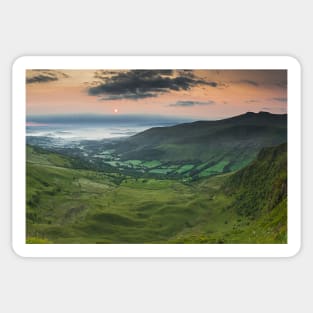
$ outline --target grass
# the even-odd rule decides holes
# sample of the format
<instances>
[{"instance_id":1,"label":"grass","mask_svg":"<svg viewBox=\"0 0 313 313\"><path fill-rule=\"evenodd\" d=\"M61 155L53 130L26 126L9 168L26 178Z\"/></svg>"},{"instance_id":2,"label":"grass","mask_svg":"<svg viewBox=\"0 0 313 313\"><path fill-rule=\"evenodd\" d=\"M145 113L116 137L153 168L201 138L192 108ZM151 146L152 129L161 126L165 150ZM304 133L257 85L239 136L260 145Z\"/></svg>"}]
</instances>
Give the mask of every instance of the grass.
<instances>
[{"instance_id":1,"label":"grass","mask_svg":"<svg viewBox=\"0 0 313 313\"><path fill-rule=\"evenodd\" d=\"M182 174L191 170L194 166L193 164L187 164L182 166L177 170L175 171L179 174Z\"/></svg>"},{"instance_id":2,"label":"grass","mask_svg":"<svg viewBox=\"0 0 313 313\"><path fill-rule=\"evenodd\" d=\"M26 205L27 221L27 243L174 243L286 243L286 201L279 203L270 211L256 219L239 213L237 206L237 196L224 191L224 187L231 178L235 181L234 174L223 174L207 177L188 183L180 179L160 179L149 177L132 177L117 173L106 173L65 167L70 165L69 159L57 154L38 151L27 147L27 201ZM134 165L147 164L151 166L150 173L163 174L176 170L178 165L161 168L157 161L142 162L138 160L128 160ZM194 168L194 164L184 164L179 167L178 172L187 173ZM216 171L222 171L227 162L221 161L209 169Z\"/></svg>"},{"instance_id":3,"label":"grass","mask_svg":"<svg viewBox=\"0 0 313 313\"><path fill-rule=\"evenodd\" d=\"M200 173L199 176L200 177L204 177L209 176L213 174L220 173L222 173L224 169L229 163L228 161L223 160L208 168L207 168Z\"/></svg>"},{"instance_id":4,"label":"grass","mask_svg":"<svg viewBox=\"0 0 313 313\"><path fill-rule=\"evenodd\" d=\"M129 160L122 162L125 164L133 165L131 166L137 167L137 166L142 164L142 161L140 160Z\"/></svg>"},{"instance_id":5,"label":"grass","mask_svg":"<svg viewBox=\"0 0 313 313\"><path fill-rule=\"evenodd\" d=\"M142 163L143 165L144 166L148 168L151 168L156 167L162 164L161 163L161 162L157 160L152 160L154 161L147 161Z\"/></svg>"},{"instance_id":6,"label":"grass","mask_svg":"<svg viewBox=\"0 0 313 313\"><path fill-rule=\"evenodd\" d=\"M149 171L149 173L154 174L167 174L173 170L169 168L156 168L158 169L153 169Z\"/></svg>"},{"instance_id":7,"label":"grass","mask_svg":"<svg viewBox=\"0 0 313 313\"><path fill-rule=\"evenodd\" d=\"M96 176L95 172L62 168L40 164L27 163L28 178L27 233L28 242L34 242L34 238L56 243L93 243L97 242L124 243L131 242L146 243L166 242L185 228L209 218L208 212L215 207L215 201L208 201L208 192L199 186L191 187L176 180L138 179L127 177L118 185L113 183L111 177L104 175Z\"/></svg>"}]
</instances>

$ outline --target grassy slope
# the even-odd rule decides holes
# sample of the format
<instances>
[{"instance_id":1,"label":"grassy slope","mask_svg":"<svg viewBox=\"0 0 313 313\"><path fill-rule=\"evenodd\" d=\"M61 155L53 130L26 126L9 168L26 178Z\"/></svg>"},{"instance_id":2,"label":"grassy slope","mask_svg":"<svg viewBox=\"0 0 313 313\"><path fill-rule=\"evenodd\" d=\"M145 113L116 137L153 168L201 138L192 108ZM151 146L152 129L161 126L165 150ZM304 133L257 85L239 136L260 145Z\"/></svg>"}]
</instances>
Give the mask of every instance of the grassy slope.
<instances>
[{"instance_id":1,"label":"grassy slope","mask_svg":"<svg viewBox=\"0 0 313 313\"><path fill-rule=\"evenodd\" d=\"M255 228L252 232L256 234L264 232L262 235L266 238L271 238L272 241L278 241L285 242L287 239L287 144L285 143L275 147L265 148L260 151L256 160L248 166L230 177L224 186L226 194L231 194L235 199L233 207L240 216L246 216L258 222L253 224Z\"/></svg>"},{"instance_id":2,"label":"grassy slope","mask_svg":"<svg viewBox=\"0 0 313 313\"><path fill-rule=\"evenodd\" d=\"M27 146L27 235L29 243L53 242L58 243L148 243L177 242L192 243L211 243L286 242L286 200L283 196L280 202L273 200L271 206L262 206L258 214L251 215L242 209L240 194L247 191L248 186L244 182L246 176L250 178L248 185L259 177L259 171L254 171L255 167L263 170L266 163L280 158L281 151L272 150L271 159L267 150L262 152L255 164L234 175L226 174L204 179L187 184L177 180L137 179L115 174L107 174L71 168L69 159L53 153L40 151ZM283 170L279 165L272 168L273 174L278 169ZM234 188L238 183L240 187L238 193ZM254 197L259 197L258 192ZM245 176L244 171L248 171Z\"/></svg>"}]
</instances>

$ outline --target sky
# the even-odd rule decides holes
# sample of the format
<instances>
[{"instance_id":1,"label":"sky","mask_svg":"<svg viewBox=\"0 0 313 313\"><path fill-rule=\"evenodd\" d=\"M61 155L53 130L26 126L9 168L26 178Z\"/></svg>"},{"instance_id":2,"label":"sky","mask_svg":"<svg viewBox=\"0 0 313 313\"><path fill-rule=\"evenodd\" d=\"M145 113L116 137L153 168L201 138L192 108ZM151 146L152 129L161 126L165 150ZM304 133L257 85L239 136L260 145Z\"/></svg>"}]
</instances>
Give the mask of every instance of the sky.
<instances>
[{"instance_id":1,"label":"sky","mask_svg":"<svg viewBox=\"0 0 313 313\"><path fill-rule=\"evenodd\" d=\"M273 113L287 113L287 70L281 70L100 70L50 70L26 70L26 93L27 115L84 114L120 115L134 114L138 115L142 114L187 117L209 119L218 119L238 115L249 111L254 112L265 111Z\"/></svg>"}]
</instances>

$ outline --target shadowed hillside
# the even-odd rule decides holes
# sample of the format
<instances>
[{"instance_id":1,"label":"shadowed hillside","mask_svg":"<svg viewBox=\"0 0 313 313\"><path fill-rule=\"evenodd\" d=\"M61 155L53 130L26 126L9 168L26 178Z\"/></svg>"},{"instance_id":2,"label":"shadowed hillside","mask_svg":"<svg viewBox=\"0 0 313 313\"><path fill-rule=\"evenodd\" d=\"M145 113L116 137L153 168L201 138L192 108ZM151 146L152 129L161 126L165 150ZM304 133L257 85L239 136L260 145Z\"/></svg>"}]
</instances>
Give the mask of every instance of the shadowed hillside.
<instances>
[{"instance_id":1,"label":"shadowed hillside","mask_svg":"<svg viewBox=\"0 0 313 313\"><path fill-rule=\"evenodd\" d=\"M122 159L132 159L153 160L157 159L162 161L173 162L181 161L194 163L207 161L211 165L223 166L222 172L227 172L236 170L248 164L257 154L261 148L276 145L287 141L287 114L280 115L263 112L255 113L249 112L232 118L216 121L199 121L191 123L181 124L170 127L162 127L152 128L129 138L123 142L117 145L116 150L122 155Z\"/></svg>"}]
</instances>

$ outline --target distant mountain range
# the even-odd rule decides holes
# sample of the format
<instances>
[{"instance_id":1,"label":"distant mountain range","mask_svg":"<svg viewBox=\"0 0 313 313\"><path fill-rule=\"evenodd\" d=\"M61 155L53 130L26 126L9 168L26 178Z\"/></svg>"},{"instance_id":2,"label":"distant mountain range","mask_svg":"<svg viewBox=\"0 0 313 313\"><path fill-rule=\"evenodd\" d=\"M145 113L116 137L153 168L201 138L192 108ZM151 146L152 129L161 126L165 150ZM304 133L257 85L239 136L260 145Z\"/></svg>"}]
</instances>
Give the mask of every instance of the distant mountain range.
<instances>
[{"instance_id":1,"label":"distant mountain range","mask_svg":"<svg viewBox=\"0 0 313 313\"><path fill-rule=\"evenodd\" d=\"M214 121L198 121L190 123L184 123L169 127L157 127L149 129L126 139L115 146L116 151L122 155L122 159L158 160L171 162L180 161L193 162L198 161L216 164L223 161L225 165L224 172L235 170L241 168L250 162L262 148L277 145L287 141L287 114L273 114L266 112L252 113L254 112L248 112L244 114L230 118Z\"/></svg>"}]
</instances>

